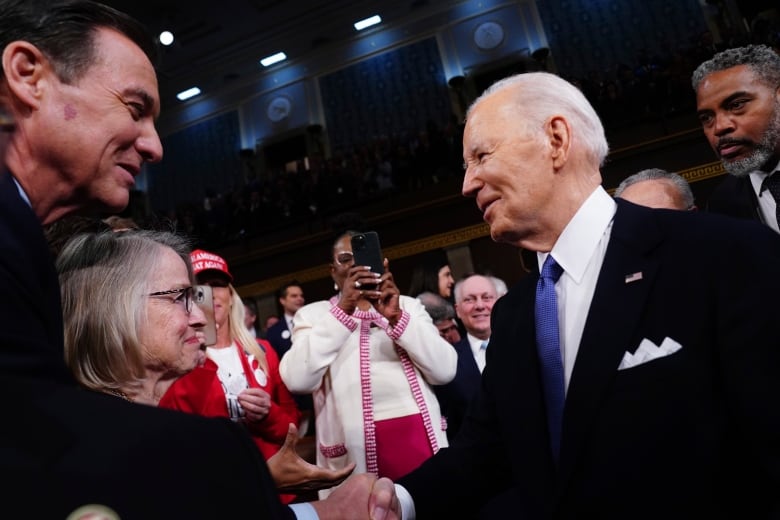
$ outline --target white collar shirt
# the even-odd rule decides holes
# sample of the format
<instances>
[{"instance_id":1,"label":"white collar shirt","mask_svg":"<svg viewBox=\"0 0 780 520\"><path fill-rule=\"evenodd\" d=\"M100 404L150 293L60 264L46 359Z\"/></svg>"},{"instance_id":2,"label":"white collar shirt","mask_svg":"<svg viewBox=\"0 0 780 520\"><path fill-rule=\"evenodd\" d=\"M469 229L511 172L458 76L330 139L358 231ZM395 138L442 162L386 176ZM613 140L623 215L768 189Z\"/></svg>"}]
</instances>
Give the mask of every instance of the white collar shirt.
<instances>
[{"instance_id":1,"label":"white collar shirt","mask_svg":"<svg viewBox=\"0 0 780 520\"><path fill-rule=\"evenodd\" d=\"M762 193L761 188L764 181L770 174L762 171L754 171L749 174L750 181L757 198L759 209L763 222L776 232L780 232L780 226L778 223L776 215L776 202L770 191L765 189ZM780 175L780 161L773 170L773 175Z\"/></svg>"},{"instance_id":2,"label":"white collar shirt","mask_svg":"<svg viewBox=\"0 0 780 520\"><path fill-rule=\"evenodd\" d=\"M595 288L605 255L617 206L614 200L600 185L585 201L564 229L550 252L537 254L540 267L549 253L564 270L556 285L556 293L563 359L565 387L567 391Z\"/></svg>"},{"instance_id":3,"label":"white collar shirt","mask_svg":"<svg viewBox=\"0 0 780 520\"><path fill-rule=\"evenodd\" d=\"M486 361L486 349L482 349L482 343L490 340L483 340L478 338L474 336L467 332L467 338L472 352L475 360L480 372L482 372L484 369Z\"/></svg>"}]
</instances>

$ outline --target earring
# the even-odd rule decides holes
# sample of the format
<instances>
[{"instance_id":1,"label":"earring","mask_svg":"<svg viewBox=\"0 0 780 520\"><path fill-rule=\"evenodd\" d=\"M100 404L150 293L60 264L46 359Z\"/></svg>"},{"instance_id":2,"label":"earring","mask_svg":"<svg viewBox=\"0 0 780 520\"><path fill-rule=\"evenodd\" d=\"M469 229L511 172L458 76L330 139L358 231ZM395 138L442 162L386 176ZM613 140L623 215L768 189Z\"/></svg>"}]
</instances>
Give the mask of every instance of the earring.
<instances>
[{"instance_id":1,"label":"earring","mask_svg":"<svg viewBox=\"0 0 780 520\"><path fill-rule=\"evenodd\" d=\"M334 282L334 289L337 293L339 291L339 287L337 283Z\"/></svg>"}]
</instances>

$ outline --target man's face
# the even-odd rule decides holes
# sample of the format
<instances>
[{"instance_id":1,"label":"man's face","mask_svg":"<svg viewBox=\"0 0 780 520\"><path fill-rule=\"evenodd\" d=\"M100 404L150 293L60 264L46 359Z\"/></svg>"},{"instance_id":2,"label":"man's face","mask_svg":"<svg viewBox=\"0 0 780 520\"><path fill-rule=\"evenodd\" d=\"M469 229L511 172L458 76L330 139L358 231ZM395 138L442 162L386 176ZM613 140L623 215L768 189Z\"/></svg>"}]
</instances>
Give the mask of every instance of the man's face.
<instances>
[{"instance_id":1,"label":"man's face","mask_svg":"<svg viewBox=\"0 0 780 520\"><path fill-rule=\"evenodd\" d=\"M114 211L123 209L129 202L129 191L133 186L144 162L158 162L162 157L162 146L153 122L159 111L158 84L153 66L141 49L120 33L103 27L96 34L97 60L75 84L58 83L40 106L42 139L49 148L46 152L69 190L69 202L85 206L96 206Z\"/></svg>"},{"instance_id":2,"label":"man's face","mask_svg":"<svg viewBox=\"0 0 780 520\"><path fill-rule=\"evenodd\" d=\"M741 65L712 73L703 80L697 90L697 111L705 135L713 149L721 160L725 169L732 175L743 176L755 170L764 170L774 167L780 157L780 86L771 87L761 82L747 65Z\"/></svg>"},{"instance_id":3,"label":"man's face","mask_svg":"<svg viewBox=\"0 0 780 520\"><path fill-rule=\"evenodd\" d=\"M303 292L301 288L297 286L288 287L284 296L279 299L280 303L286 314L294 315L305 303Z\"/></svg>"},{"instance_id":4,"label":"man's face","mask_svg":"<svg viewBox=\"0 0 780 520\"><path fill-rule=\"evenodd\" d=\"M553 202L554 190L552 179L552 168L547 148L539 136L535 136L525 130L522 119L510 97L511 88L493 94L479 103L473 110L465 126L463 139L464 161L467 167L462 188L463 196L476 197L476 202L490 228L491 237L496 241L519 245L524 240L534 236L544 227L545 213L556 212Z\"/></svg>"},{"instance_id":5,"label":"man's face","mask_svg":"<svg viewBox=\"0 0 780 520\"><path fill-rule=\"evenodd\" d=\"M459 300L456 304L456 312L467 331L472 335L483 340L489 338L491 333L490 318L492 308L497 298L497 294L494 284L486 277L475 275L468 278L462 282L458 294Z\"/></svg>"},{"instance_id":6,"label":"man's face","mask_svg":"<svg viewBox=\"0 0 780 520\"><path fill-rule=\"evenodd\" d=\"M454 319L446 319L435 323L435 324L442 338L443 338L451 344L455 344L461 340L460 333L457 324Z\"/></svg>"}]
</instances>

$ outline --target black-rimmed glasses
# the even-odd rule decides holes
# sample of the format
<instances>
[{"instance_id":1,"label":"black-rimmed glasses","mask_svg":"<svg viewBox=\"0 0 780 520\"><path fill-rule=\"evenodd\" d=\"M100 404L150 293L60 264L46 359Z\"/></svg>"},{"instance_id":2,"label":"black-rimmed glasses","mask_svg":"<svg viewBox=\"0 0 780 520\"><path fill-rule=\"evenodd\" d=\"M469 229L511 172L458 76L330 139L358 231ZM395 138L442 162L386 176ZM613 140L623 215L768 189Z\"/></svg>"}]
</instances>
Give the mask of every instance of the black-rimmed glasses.
<instances>
[{"instance_id":1,"label":"black-rimmed glasses","mask_svg":"<svg viewBox=\"0 0 780 520\"><path fill-rule=\"evenodd\" d=\"M158 297L172 295L178 295L170 299L168 299L174 303L183 304L185 309L188 314L191 312L192 308L194 289L192 286L182 288L150 293L148 296L153 297Z\"/></svg>"}]
</instances>

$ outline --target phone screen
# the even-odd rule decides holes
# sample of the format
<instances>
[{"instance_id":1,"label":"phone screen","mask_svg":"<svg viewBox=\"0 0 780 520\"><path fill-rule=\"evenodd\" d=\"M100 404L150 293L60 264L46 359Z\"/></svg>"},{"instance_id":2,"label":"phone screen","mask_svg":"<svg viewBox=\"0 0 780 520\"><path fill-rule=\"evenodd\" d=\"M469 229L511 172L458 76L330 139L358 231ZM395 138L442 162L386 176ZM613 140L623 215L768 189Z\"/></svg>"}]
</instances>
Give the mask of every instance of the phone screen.
<instances>
[{"instance_id":1,"label":"phone screen","mask_svg":"<svg viewBox=\"0 0 780 520\"><path fill-rule=\"evenodd\" d=\"M211 286L205 285L196 285L194 288L194 302L201 310L205 316L206 322L202 330L205 335L205 346L211 346L216 344L217 340L216 326L214 313L213 296Z\"/></svg>"}]
</instances>

